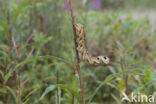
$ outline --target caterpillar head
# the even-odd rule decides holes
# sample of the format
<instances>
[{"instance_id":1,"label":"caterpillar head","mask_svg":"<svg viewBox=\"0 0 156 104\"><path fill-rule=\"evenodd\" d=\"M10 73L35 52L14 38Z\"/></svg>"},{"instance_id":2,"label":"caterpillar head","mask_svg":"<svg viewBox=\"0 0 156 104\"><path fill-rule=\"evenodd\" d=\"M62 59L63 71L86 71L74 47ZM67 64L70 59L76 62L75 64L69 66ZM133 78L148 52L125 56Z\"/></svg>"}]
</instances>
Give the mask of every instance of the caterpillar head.
<instances>
[{"instance_id":1,"label":"caterpillar head","mask_svg":"<svg viewBox=\"0 0 156 104\"><path fill-rule=\"evenodd\" d=\"M104 56L97 56L97 62L102 65L104 65L109 64L109 60L110 60L108 57Z\"/></svg>"},{"instance_id":2,"label":"caterpillar head","mask_svg":"<svg viewBox=\"0 0 156 104\"><path fill-rule=\"evenodd\" d=\"M84 25L79 23L75 23L74 26L75 27L77 32L80 33L81 33L82 30L84 30Z\"/></svg>"}]
</instances>

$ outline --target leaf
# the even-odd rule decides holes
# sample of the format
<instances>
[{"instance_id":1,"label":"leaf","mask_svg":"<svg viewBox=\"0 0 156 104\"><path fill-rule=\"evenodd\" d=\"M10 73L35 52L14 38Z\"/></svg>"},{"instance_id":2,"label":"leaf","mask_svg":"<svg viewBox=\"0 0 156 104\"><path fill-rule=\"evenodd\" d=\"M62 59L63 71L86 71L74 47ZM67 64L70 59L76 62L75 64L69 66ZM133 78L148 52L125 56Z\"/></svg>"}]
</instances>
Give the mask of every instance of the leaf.
<instances>
[{"instance_id":1,"label":"leaf","mask_svg":"<svg viewBox=\"0 0 156 104\"><path fill-rule=\"evenodd\" d=\"M73 90L70 86L61 84L57 84L59 85L51 85L48 87L46 89L40 98L41 101L44 97L45 95L46 97L46 94L50 92L51 91L52 91L57 87L59 87L65 91L70 95L72 96L73 94L79 102L80 101L79 94L78 92Z\"/></svg>"},{"instance_id":2,"label":"leaf","mask_svg":"<svg viewBox=\"0 0 156 104\"><path fill-rule=\"evenodd\" d=\"M75 91L77 91L79 84L79 82L76 76L73 76L72 79L72 89Z\"/></svg>"},{"instance_id":3,"label":"leaf","mask_svg":"<svg viewBox=\"0 0 156 104\"><path fill-rule=\"evenodd\" d=\"M91 96L89 100L89 104L90 104L91 101L96 94L100 88L108 82L110 81L115 77L125 74L136 74L136 72L135 72L123 71L125 72L121 72L114 74L112 74L106 77L106 79L102 82L101 83L95 90L93 94Z\"/></svg>"},{"instance_id":4,"label":"leaf","mask_svg":"<svg viewBox=\"0 0 156 104\"><path fill-rule=\"evenodd\" d=\"M4 77L4 72L3 74L2 70L0 70L0 74L3 79Z\"/></svg>"},{"instance_id":5,"label":"leaf","mask_svg":"<svg viewBox=\"0 0 156 104\"><path fill-rule=\"evenodd\" d=\"M2 94L3 92L3 94L7 93L7 92L6 88L0 88L0 93Z\"/></svg>"},{"instance_id":6,"label":"leaf","mask_svg":"<svg viewBox=\"0 0 156 104\"><path fill-rule=\"evenodd\" d=\"M24 99L24 101L26 101L30 98L27 98L38 90L38 88L33 89L31 92L28 93Z\"/></svg>"},{"instance_id":7,"label":"leaf","mask_svg":"<svg viewBox=\"0 0 156 104\"><path fill-rule=\"evenodd\" d=\"M17 104L17 100L16 95L12 89L8 86L6 86L6 87L12 95L14 97L16 104Z\"/></svg>"},{"instance_id":8,"label":"leaf","mask_svg":"<svg viewBox=\"0 0 156 104\"><path fill-rule=\"evenodd\" d=\"M28 104L27 103L30 99L29 97L25 102L24 100L24 104Z\"/></svg>"},{"instance_id":9,"label":"leaf","mask_svg":"<svg viewBox=\"0 0 156 104\"><path fill-rule=\"evenodd\" d=\"M51 91L52 91L57 87L54 85L50 85L50 86L46 88L46 89L40 98L40 100L42 100L46 94L50 92Z\"/></svg>"},{"instance_id":10,"label":"leaf","mask_svg":"<svg viewBox=\"0 0 156 104\"><path fill-rule=\"evenodd\" d=\"M120 27L121 23L119 22L115 24L114 23L113 29L116 30Z\"/></svg>"},{"instance_id":11,"label":"leaf","mask_svg":"<svg viewBox=\"0 0 156 104\"><path fill-rule=\"evenodd\" d=\"M71 87L71 86L60 84L57 85L57 86L65 90L68 94L72 96L73 94L80 103L79 92L78 91L74 91Z\"/></svg>"},{"instance_id":12,"label":"leaf","mask_svg":"<svg viewBox=\"0 0 156 104\"><path fill-rule=\"evenodd\" d=\"M13 71L14 70L9 70L9 71L4 77L4 83L3 84L5 85L10 77Z\"/></svg>"},{"instance_id":13,"label":"leaf","mask_svg":"<svg viewBox=\"0 0 156 104\"><path fill-rule=\"evenodd\" d=\"M39 56L37 57L33 57L21 62L15 66L15 69L24 64L29 62L41 59L52 58L56 59L57 60L62 61L70 65L71 65L71 63L61 58L54 56Z\"/></svg>"},{"instance_id":14,"label":"leaf","mask_svg":"<svg viewBox=\"0 0 156 104\"><path fill-rule=\"evenodd\" d=\"M14 71L20 66L29 62L42 59L51 58L58 59L56 60L62 61L70 65L71 65L71 63L61 58L54 56L40 56L36 57L33 57L21 62L20 63L16 65L14 69L9 71L7 74L6 76L5 74L4 82L4 86L10 77L13 71Z\"/></svg>"},{"instance_id":15,"label":"leaf","mask_svg":"<svg viewBox=\"0 0 156 104\"><path fill-rule=\"evenodd\" d=\"M150 75L151 75L149 70L145 70L144 73L144 79L148 81L150 79Z\"/></svg>"},{"instance_id":16,"label":"leaf","mask_svg":"<svg viewBox=\"0 0 156 104\"><path fill-rule=\"evenodd\" d=\"M19 15L22 11L23 8L27 6L26 5L30 3L31 0L25 0L22 2L21 3L18 7L14 12L15 12L13 18L13 24L15 24Z\"/></svg>"},{"instance_id":17,"label":"leaf","mask_svg":"<svg viewBox=\"0 0 156 104\"><path fill-rule=\"evenodd\" d=\"M7 31L8 33L8 26L4 23L1 21L0 20L0 25L6 33Z\"/></svg>"},{"instance_id":18,"label":"leaf","mask_svg":"<svg viewBox=\"0 0 156 104\"><path fill-rule=\"evenodd\" d=\"M113 97L117 104L121 104L121 101L118 99L120 98L118 98L113 94L110 95Z\"/></svg>"}]
</instances>

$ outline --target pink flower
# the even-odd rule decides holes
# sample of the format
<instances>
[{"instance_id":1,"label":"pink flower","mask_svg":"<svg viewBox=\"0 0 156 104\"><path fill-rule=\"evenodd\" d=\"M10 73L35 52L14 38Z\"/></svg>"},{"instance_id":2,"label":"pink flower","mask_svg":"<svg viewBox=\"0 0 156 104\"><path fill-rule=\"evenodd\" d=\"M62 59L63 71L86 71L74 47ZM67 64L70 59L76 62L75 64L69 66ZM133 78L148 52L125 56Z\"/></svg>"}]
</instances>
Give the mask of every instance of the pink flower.
<instances>
[{"instance_id":1,"label":"pink flower","mask_svg":"<svg viewBox=\"0 0 156 104\"><path fill-rule=\"evenodd\" d=\"M100 9L101 7L101 0L95 0L92 2L92 6L97 9Z\"/></svg>"},{"instance_id":2,"label":"pink flower","mask_svg":"<svg viewBox=\"0 0 156 104\"><path fill-rule=\"evenodd\" d=\"M48 18L44 18L44 23L48 23L49 21L49 19Z\"/></svg>"}]
</instances>

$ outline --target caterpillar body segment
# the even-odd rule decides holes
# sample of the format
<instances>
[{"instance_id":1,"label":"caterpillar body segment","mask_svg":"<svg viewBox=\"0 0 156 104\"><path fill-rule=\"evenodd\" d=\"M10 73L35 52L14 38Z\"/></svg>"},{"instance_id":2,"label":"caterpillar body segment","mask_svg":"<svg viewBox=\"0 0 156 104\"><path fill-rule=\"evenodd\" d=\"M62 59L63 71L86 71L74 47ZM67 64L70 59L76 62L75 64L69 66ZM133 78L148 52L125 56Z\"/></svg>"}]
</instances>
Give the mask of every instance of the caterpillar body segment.
<instances>
[{"instance_id":1,"label":"caterpillar body segment","mask_svg":"<svg viewBox=\"0 0 156 104\"><path fill-rule=\"evenodd\" d=\"M77 49L79 52L81 56L82 60L83 60L90 64L95 65L104 65L109 64L109 60L110 60L108 57L104 56L97 56L95 57L89 54L88 51L86 37L85 32L84 25L79 23L75 23L74 26L76 30L77 37L76 41L78 45Z\"/></svg>"}]
</instances>

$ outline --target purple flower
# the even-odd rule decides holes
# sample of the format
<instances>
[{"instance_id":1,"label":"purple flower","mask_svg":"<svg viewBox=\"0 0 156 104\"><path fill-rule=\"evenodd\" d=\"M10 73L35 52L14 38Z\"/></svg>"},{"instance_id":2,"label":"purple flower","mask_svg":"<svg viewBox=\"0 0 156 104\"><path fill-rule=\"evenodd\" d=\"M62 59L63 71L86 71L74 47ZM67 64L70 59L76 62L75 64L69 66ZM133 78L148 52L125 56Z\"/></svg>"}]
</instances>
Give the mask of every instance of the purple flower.
<instances>
[{"instance_id":1,"label":"purple flower","mask_svg":"<svg viewBox=\"0 0 156 104\"><path fill-rule=\"evenodd\" d=\"M49 21L49 19L48 18L44 18L44 23L48 23Z\"/></svg>"},{"instance_id":2,"label":"purple flower","mask_svg":"<svg viewBox=\"0 0 156 104\"><path fill-rule=\"evenodd\" d=\"M95 0L92 2L92 6L97 9L100 9L101 7L101 0Z\"/></svg>"},{"instance_id":3,"label":"purple flower","mask_svg":"<svg viewBox=\"0 0 156 104\"><path fill-rule=\"evenodd\" d=\"M23 2L21 1L16 2L19 4L17 5L19 5Z\"/></svg>"},{"instance_id":4,"label":"purple flower","mask_svg":"<svg viewBox=\"0 0 156 104\"><path fill-rule=\"evenodd\" d=\"M69 0L65 0L65 2L64 9L68 9L69 8L68 4Z\"/></svg>"}]
</instances>

